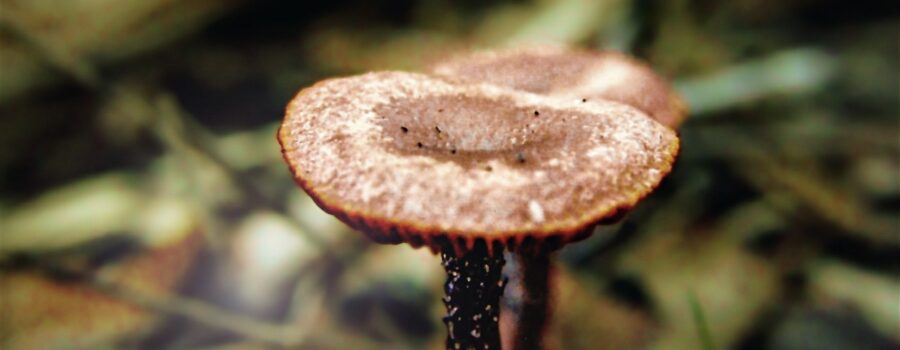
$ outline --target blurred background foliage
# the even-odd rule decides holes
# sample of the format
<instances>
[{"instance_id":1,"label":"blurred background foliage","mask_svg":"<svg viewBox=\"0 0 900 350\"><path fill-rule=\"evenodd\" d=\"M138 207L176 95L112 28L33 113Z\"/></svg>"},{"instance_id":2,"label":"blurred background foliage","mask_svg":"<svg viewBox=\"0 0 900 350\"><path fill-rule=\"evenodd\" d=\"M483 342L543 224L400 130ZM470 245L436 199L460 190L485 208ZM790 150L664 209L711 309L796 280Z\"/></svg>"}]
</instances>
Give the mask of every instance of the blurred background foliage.
<instances>
[{"instance_id":1,"label":"blurred background foliage","mask_svg":"<svg viewBox=\"0 0 900 350\"><path fill-rule=\"evenodd\" d=\"M693 111L680 131L683 151L672 175L624 221L562 250L550 343L563 349L900 349L900 87L900 6L890 1L659 0L403 1L335 0L318 4L288 1L204 0L0 0L0 347L7 349L187 348L204 349L438 349L443 342L440 297L443 273L431 253L402 246L375 246L319 210L292 182L273 138L285 104L298 89L325 77L385 69L420 69L426 64L460 51L542 42L624 51L644 59L674 83Z\"/></svg>"}]
</instances>

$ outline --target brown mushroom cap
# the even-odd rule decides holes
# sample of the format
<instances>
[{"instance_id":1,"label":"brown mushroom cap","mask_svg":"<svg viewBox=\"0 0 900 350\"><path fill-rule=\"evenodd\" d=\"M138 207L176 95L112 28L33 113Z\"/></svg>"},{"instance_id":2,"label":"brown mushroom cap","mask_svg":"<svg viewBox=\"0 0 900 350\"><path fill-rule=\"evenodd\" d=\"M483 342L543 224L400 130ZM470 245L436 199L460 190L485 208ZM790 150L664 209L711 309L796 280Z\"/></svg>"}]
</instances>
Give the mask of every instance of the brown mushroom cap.
<instances>
[{"instance_id":1,"label":"brown mushroom cap","mask_svg":"<svg viewBox=\"0 0 900 350\"><path fill-rule=\"evenodd\" d=\"M350 77L325 80L301 91L289 104L278 137L285 158L298 182L315 200L320 207L381 243L407 242L415 246L447 247L472 247L476 240L483 240L490 248L502 243L514 250L526 243L554 242L561 244L584 236L596 223L630 207L651 191L670 170L680 144L674 133L628 105L606 101L587 104L576 101L566 101L489 85L456 85L421 74L394 72L379 72Z\"/></svg>"},{"instance_id":2,"label":"brown mushroom cap","mask_svg":"<svg viewBox=\"0 0 900 350\"><path fill-rule=\"evenodd\" d=\"M643 111L659 122L671 128L677 128L686 116L686 106L665 80L644 64L623 54L614 52L596 52L549 46L533 46L499 51L481 52L458 57L437 64L430 68L432 73L456 82L469 83L488 83L540 94L591 100L607 99L631 105Z\"/></svg>"}]
</instances>

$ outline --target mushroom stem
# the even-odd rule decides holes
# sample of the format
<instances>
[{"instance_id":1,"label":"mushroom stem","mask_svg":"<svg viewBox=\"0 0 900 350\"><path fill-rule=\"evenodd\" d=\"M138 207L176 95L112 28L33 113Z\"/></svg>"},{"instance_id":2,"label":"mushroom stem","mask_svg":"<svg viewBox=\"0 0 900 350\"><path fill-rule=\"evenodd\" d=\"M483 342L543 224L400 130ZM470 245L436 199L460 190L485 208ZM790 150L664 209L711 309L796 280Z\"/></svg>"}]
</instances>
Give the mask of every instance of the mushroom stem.
<instances>
[{"instance_id":1,"label":"mushroom stem","mask_svg":"<svg viewBox=\"0 0 900 350\"><path fill-rule=\"evenodd\" d=\"M443 265L447 273L444 302L448 313L443 319L448 331L446 342L446 349L501 349L498 323L500 310L499 301L506 283L502 276L502 269L505 262L502 252L489 253L486 245L480 243L458 257L452 248L445 248L441 255Z\"/></svg>"},{"instance_id":2,"label":"mushroom stem","mask_svg":"<svg viewBox=\"0 0 900 350\"><path fill-rule=\"evenodd\" d=\"M553 270L550 260L551 251L541 250L536 253L525 253L517 252L512 254L512 265L511 279L514 291L508 294L507 304L512 304L509 309L514 311L511 316L513 325L510 333L511 349L516 350L545 350L544 341L547 325L552 313L549 301L552 292L550 288Z\"/></svg>"}]
</instances>

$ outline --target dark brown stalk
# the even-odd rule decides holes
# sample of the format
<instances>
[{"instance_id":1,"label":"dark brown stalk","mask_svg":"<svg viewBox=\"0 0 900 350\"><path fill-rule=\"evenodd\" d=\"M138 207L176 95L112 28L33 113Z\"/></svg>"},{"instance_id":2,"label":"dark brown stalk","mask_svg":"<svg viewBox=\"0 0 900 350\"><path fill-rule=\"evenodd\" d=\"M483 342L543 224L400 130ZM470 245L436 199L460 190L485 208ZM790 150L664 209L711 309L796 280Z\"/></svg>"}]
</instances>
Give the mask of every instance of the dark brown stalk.
<instances>
[{"instance_id":1,"label":"dark brown stalk","mask_svg":"<svg viewBox=\"0 0 900 350\"><path fill-rule=\"evenodd\" d=\"M504 290L505 282L502 275L502 271L505 260L501 251L496 251L492 256L484 244L476 244L473 249L457 257L453 249L445 249L441 255L443 265L447 273L444 302L448 313L444 318L448 333L445 346L449 350L464 350L473 349L478 350L501 349L500 336L498 324L500 311L499 302Z\"/></svg>"},{"instance_id":2,"label":"dark brown stalk","mask_svg":"<svg viewBox=\"0 0 900 350\"><path fill-rule=\"evenodd\" d=\"M548 322L551 316L550 300L552 291L550 287L553 274L549 251L542 250L536 254L532 253L511 253L513 262L510 274L511 287L506 300L514 324L510 338L512 342L511 350L545 350L544 338Z\"/></svg>"}]
</instances>

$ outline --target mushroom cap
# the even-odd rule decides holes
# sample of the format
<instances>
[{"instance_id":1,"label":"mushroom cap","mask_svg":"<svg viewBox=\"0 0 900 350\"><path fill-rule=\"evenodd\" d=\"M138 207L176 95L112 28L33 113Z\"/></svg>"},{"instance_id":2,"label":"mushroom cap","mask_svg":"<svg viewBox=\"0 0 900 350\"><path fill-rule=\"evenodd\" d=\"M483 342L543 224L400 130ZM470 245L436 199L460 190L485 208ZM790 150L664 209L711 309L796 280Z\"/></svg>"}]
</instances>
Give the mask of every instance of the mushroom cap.
<instances>
[{"instance_id":1,"label":"mushroom cap","mask_svg":"<svg viewBox=\"0 0 900 350\"><path fill-rule=\"evenodd\" d=\"M430 69L431 73L459 83L486 83L540 94L588 100L607 99L631 105L645 112L662 124L674 129L682 123L686 116L686 105L665 80L644 64L626 55L617 52L607 51L598 52L553 46L529 46L499 51L478 52L453 58L433 65Z\"/></svg>"},{"instance_id":2,"label":"mushroom cap","mask_svg":"<svg viewBox=\"0 0 900 350\"><path fill-rule=\"evenodd\" d=\"M569 101L484 84L457 85L422 74L395 72L376 72L350 77L325 80L299 92L289 104L278 137L284 157L297 181L321 208L381 243L407 243L445 249L449 243L459 252L481 240L491 248L501 244L515 251L530 245L558 245L587 236L594 225L630 208L653 189L670 170L680 145L676 134L631 106L606 100L588 104Z\"/></svg>"}]
</instances>

